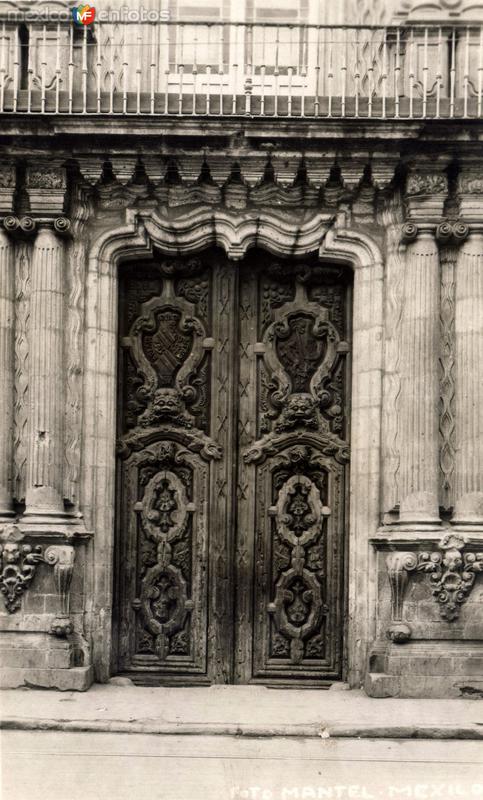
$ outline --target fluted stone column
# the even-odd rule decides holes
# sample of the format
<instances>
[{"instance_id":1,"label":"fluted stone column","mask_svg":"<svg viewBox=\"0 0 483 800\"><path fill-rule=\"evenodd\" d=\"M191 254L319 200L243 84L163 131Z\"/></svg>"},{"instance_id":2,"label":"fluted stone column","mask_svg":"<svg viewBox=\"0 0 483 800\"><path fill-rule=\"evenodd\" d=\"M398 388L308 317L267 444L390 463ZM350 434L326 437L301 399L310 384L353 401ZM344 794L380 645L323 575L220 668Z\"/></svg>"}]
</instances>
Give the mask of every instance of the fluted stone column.
<instances>
[{"instance_id":1,"label":"fluted stone column","mask_svg":"<svg viewBox=\"0 0 483 800\"><path fill-rule=\"evenodd\" d=\"M12 501L13 425L14 389L14 263L13 244L5 231L0 230L0 518L12 516L13 512Z\"/></svg>"},{"instance_id":2,"label":"fluted stone column","mask_svg":"<svg viewBox=\"0 0 483 800\"><path fill-rule=\"evenodd\" d=\"M456 272L455 321L456 407L455 501L454 522L482 524L483 520L483 230L472 232L460 249Z\"/></svg>"},{"instance_id":3,"label":"fluted stone column","mask_svg":"<svg viewBox=\"0 0 483 800\"><path fill-rule=\"evenodd\" d=\"M401 446L400 471L400 512L399 519L401 523L439 523L438 500L438 411L439 389L438 362L439 334L439 260L437 243L432 228L409 223L406 227L406 234L415 240L407 244L404 273L403 306L401 324L401 348L400 436Z\"/></svg>"},{"instance_id":4,"label":"fluted stone column","mask_svg":"<svg viewBox=\"0 0 483 800\"><path fill-rule=\"evenodd\" d=\"M26 514L38 516L50 515L61 515L64 511L62 492L63 484L63 420L64 410L63 339L64 302L63 281L64 245L51 226L41 226L38 232L33 249L31 284L29 350L29 429L26 500Z\"/></svg>"}]
</instances>

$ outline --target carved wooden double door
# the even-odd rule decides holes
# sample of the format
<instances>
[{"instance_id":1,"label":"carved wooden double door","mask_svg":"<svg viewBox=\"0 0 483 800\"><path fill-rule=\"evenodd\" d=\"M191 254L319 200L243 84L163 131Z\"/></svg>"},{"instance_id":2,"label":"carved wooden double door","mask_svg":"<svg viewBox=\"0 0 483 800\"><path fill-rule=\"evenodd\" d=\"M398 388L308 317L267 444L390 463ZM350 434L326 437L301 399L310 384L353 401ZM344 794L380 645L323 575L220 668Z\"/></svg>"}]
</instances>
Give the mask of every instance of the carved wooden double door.
<instances>
[{"instance_id":1,"label":"carved wooden double door","mask_svg":"<svg viewBox=\"0 0 483 800\"><path fill-rule=\"evenodd\" d=\"M242 263L230 263L220 251L208 251L198 258L168 259L161 256L148 264L137 263L123 269L120 278L119 437L117 488L116 598L114 620L117 671L131 673L137 681L174 683L245 682L317 684L343 675L344 563L348 448L349 285L341 268L280 260L257 251Z\"/></svg>"}]
</instances>

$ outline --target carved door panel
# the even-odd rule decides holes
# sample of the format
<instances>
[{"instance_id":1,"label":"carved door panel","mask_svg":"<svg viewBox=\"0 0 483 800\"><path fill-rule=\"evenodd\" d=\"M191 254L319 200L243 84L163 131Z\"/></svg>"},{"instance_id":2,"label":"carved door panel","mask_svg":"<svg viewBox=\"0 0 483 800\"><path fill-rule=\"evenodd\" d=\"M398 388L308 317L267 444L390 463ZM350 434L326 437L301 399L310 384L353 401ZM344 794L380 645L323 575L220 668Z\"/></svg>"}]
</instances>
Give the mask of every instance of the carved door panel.
<instances>
[{"instance_id":1,"label":"carved door panel","mask_svg":"<svg viewBox=\"0 0 483 800\"><path fill-rule=\"evenodd\" d=\"M236 319L233 310L236 273L221 256L211 252L209 259L160 259L153 265L133 265L120 277L119 442L117 505L117 602L114 615L117 643L116 670L133 672L156 681L229 682L232 676L233 587L231 581L233 513L233 464L234 374L232 369Z\"/></svg>"},{"instance_id":2,"label":"carved door panel","mask_svg":"<svg viewBox=\"0 0 483 800\"><path fill-rule=\"evenodd\" d=\"M266 257L253 269L248 263L240 278L240 333L238 516L236 563L238 587L248 586L250 590L237 592L235 678L241 682L310 683L342 676L345 494L349 453L347 413L349 329L347 280L344 271L313 266L275 263Z\"/></svg>"},{"instance_id":3,"label":"carved door panel","mask_svg":"<svg viewBox=\"0 0 483 800\"><path fill-rule=\"evenodd\" d=\"M348 290L343 270L276 262L266 254L255 254L242 265L229 264L223 255L212 250L199 258L169 259L127 267L120 275L119 440L117 491L116 601L114 618L117 647L114 667L145 682L259 682L308 683L340 677L342 666L344 519L348 456L347 389Z\"/></svg>"}]
</instances>

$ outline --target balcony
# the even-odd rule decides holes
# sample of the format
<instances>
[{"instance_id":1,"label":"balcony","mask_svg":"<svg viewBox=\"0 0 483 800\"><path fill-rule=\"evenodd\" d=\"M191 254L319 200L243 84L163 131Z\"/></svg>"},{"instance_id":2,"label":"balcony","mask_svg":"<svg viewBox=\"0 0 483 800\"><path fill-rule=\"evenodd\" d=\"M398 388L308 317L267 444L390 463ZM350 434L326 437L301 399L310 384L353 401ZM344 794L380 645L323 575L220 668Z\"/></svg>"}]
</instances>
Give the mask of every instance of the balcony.
<instances>
[{"instance_id":1,"label":"balcony","mask_svg":"<svg viewBox=\"0 0 483 800\"><path fill-rule=\"evenodd\" d=\"M141 23L97 22L92 27L79 29L67 22L24 25L10 17L0 22L0 114L53 115L222 117L382 119L396 120L477 119L482 117L483 83L483 25L418 25L386 27L332 27L308 25L172 22Z\"/></svg>"}]
</instances>

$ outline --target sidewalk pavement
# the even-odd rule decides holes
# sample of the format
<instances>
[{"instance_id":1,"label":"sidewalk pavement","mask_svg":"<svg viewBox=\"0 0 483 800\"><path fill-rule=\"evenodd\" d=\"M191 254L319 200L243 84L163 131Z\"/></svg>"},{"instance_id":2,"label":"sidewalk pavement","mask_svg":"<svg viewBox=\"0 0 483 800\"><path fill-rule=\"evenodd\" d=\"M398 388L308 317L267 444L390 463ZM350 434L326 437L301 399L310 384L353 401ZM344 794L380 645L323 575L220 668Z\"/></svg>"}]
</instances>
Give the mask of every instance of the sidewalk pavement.
<instances>
[{"instance_id":1,"label":"sidewalk pavement","mask_svg":"<svg viewBox=\"0 0 483 800\"><path fill-rule=\"evenodd\" d=\"M470 699L426 699L369 698L360 690L344 690L344 685L337 684L337 690L291 689L274 689L260 686L160 687L137 687L125 678L114 678L108 685L95 684L87 693L61 692L26 688L0 691L0 728L13 730L87 731L176 735L212 735L262 737L282 736L287 737L427 739L483 739L483 701Z\"/></svg>"}]
</instances>

